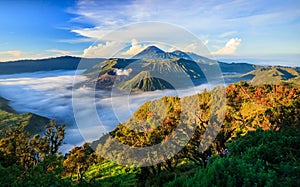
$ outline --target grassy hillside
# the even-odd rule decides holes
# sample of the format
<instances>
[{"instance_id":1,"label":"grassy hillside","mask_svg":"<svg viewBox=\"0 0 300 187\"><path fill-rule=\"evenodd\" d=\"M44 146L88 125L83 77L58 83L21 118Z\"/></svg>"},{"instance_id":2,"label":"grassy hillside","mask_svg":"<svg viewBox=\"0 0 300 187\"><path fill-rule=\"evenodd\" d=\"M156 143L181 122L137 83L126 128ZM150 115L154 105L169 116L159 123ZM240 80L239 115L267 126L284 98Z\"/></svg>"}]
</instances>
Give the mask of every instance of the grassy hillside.
<instances>
[{"instance_id":1,"label":"grassy hillside","mask_svg":"<svg viewBox=\"0 0 300 187\"><path fill-rule=\"evenodd\" d=\"M95 180L99 187L100 186L120 186L121 183L122 185L123 186L135 186L138 182L137 178L136 176L140 173L140 169L136 167L122 166L110 161L103 161L93 166L89 167L85 174L87 180Z\"/></svg>"},{"instance_id":2,"label":"grassy hillside","mask_svg":"<svg viewBox=\"0 0 300 187\"><path fill-rule=\"evenodd\" d=\"M19 125L21 125L25 126L25 130L26 130L32 134L36 134L41 132L44 130L45 126L45 125L49 123L49 119L35 114L29 113L20 114L5 112L7 111L0 110L0 131L3 129Z\"/></svg>"},{"instance_id":3,"label":"grassy hillside","mask_svg":"<svg viewBox=\"0 0 300 187\"><path fill-rule=\"evenodd\" d=\"M11 108L8 103L9 101L1 97L0 98L0 132L5 128L9 128L17 125L21 125L25 126L25 129L32 134L41 133L44 129L45 125L49 123L49 119L32 113L28 113L20 114L16 113L16 111Z\"/></svg>"},{"instance_id":4,"label":"grassy hillside","mask_svg":"<svg viewBox=\"0 0 300 187\"><path fill-rule=\"evenodd\" d=\"M257 69L250 72L244 75L243 77L251 77L251 83L255 85L268 84L281 84L279 83L285 84L289 83L298 85L299 80L299 75L300 77L299 71L297 68L285 67L280 67L274 66L276 67L269 66L265 66L263 67L258 67Z\"/></svg>"}]
</instances>

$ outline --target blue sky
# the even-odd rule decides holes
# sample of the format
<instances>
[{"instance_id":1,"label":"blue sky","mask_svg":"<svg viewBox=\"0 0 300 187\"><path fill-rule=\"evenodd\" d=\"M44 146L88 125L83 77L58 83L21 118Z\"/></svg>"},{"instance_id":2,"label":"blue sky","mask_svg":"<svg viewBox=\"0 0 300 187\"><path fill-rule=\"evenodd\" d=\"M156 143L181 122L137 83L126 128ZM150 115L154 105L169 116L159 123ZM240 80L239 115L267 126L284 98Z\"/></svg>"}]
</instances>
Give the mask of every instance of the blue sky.
<instances>
[{"instance_id":1,"label":"blue sky","mask_svg":"<svg viewBox=\"0 0 300 187\"><path fill-rule=\"evenodd\" d=\"M12 0L10 1L0 1L0 61L30 58L40 58L53 56L70 55L81 56L91 49L90 45L107 33L126 25L148 21L155 21L177 25L188 30L201 39L208 49L216 58L223 59L251 61L258 63L295 65L300 64L300 0L230 0L226 1L222 0L176 1L139 0L133 1L94 1L90 0L66 1L46 1L38 0L32 1ZM97 54L101 55L101 51L108 53L111 46L116 44L109 41L102 41L102 45L97 45ZM142 49L144 45L138 45L138 41L133 37L131 52L135 52Z\"/></svg>"}]
</instances>

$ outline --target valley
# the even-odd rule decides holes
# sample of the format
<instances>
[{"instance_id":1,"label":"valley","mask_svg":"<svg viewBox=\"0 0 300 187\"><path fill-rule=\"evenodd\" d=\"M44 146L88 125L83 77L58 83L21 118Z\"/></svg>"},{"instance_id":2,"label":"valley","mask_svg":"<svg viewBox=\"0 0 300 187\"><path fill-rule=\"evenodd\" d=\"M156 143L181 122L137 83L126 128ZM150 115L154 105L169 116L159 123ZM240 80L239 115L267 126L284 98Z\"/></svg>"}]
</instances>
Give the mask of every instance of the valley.
<instances>
[{"instance_id":1,"label":"valley","mask_svg":"<svg viewBox=\"0 0 300 187\"><path fill-rule=\"evenodd\" d=\"M299 68L285 67L260 66L244 63L228 63L215 61L193 53L178 51L166 52L154 46L150 46L130 59L119 58L107 59L82 59L71 57L62 57L51 59L0 63L2 74L7 68L6 75L0 75L0 96L5 97L1 101L1 111L22 114L30 112L45 119L55 119L67 125L67 129L71 128L66 138L72 145L82 143L82 138L77 128L72 108L72 92L76 92L77 98L89 100L93 95L88 94L96 87L96 104L97 112L100 117L100 124L96 124L88 117L90 109L84 106L80 107L82 117L87 123L84 128L79 125L79 129L83 128L83 136L91 142L103 134L112 130L121 122L126 122L138 108L145 102L165 96L185 96L200 93L205 89L211 89L219 85L223 86L243 80L255 85L272 84L295 85L299 84ZM12 63L15 67L27 65L22 73L11 72ZM207 72L214 75L207 81ZM51 70L64 67L64 66L70 69ZM31 124L32 132L38 132ZM74 70L79 65L81 69ZM77 81L73 81L75 74ZM111 105L118 105L117 109ZM13 91L16 95L10 95ZM39 69L34 68L37 64Z\"/></svg>"}]
</instances>

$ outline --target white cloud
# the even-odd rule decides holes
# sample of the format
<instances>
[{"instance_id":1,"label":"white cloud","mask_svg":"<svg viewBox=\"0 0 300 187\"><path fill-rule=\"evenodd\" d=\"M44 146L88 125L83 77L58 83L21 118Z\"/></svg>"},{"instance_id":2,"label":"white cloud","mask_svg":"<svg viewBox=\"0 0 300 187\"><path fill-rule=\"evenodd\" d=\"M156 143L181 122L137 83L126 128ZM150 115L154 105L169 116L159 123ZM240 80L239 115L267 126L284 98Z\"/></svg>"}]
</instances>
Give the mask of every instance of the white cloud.
<instances>
[{"instance_id":1,"label":"white cloud","mask_svg":"<svg viewBox=\"0 0 300 187\"><path fill-rule=\"evenodd\" d=\"M163 50L167 51L171 48L175 48L186 51L195 52L203 55L207 54L207 51L203 45L200 39L186 30L182 28L175 25L163 23L155 22L147 22L141 23L133 24L123 27L112 32L102 37L97 35L97 31L95 29L90 37L97 38L106 43L102 43L94 45L84 50L84 57L112 57L112 55L118 57L128 57L136 54L141 51L146 47L150 45L155 45ZM124 51L125 47L127 51Z\"/></svg>"},{"instance_id":2,"label":"white cloud","mask_svg":"<svg viewBox=\"0 0 300 187\"><path fill-rule=\"evenodd\" d=\"M144 47L141 43L140 45L139 43L136 39L132 39L131 46L129 49L129 50L126 51L121 54L127 56L131 56L135 55L144 49L145 49L145 45Z\"/></svg>"},{"instance_id":3,"label":"white cloud","mask_svg":"<svg viewBox=\"0 0 300 187\"><path fill-rule=\"evenodd\" d=\"M115 75L123 76L121 75L129 76L129 75L132 71L132 69L130 68L128 69L123 69L125 70L120 69L116 69L113 71L117 74Z\"/></svg>"},{"instance_id":4,"label":"white cloud","mask_svg":"<svg viewBox=\"0 0 300 187\"><path fill-rule=\"evenodd\" d=\"M120 42L114 41L107 41L105 44L99 43L96 45L91 46L84 50L83 55L83 57L100 57L105 58L112 57L118 53L118 52L124 48L125 44Z\"/></svg>"},{"instance_id":5,"label":"white cloud","mask_svg":"<svg viewBox=\"0 0 300 187\"><path fill-rule=\"evenodd\" d=\"M223 47L217 51L216 52L212 52L212 54L219 55L228 55L235 54L236 51L240 44L242 40L239 38L233 38L229 40L224 47Z\"/></svg>"}]
</instances>

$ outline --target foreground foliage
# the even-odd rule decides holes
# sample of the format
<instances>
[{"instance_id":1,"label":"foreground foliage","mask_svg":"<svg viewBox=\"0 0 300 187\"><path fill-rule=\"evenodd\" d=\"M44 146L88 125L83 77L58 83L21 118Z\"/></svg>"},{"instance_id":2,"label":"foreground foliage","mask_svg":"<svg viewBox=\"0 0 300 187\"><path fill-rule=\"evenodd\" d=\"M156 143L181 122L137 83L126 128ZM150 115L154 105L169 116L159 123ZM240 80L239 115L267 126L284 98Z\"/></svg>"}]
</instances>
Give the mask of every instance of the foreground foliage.
<instances>
[{"instance_id":1,"label":"foreground foliage","mask_svg":"<svg viewBox=\"0 0 300 187\"><path fill-rule=\"evenodd\" d=\"M174 156L160 163L146 167L121 166L111 161L107 161L94 152L87 143L79 147L75 147L63 156L58 149L62 145L65 133L65 128L52 121L47 127L43 135L31 135L25 130L23 125L15 125L2 131L0 142L0 184L4 186L137 186L300 186L300 179L300 129L300 89L288 86L276 85L253 86L243 82L230 85L226 88L226 111L224 121L219 132L211 146L202 153L198 150L205 131L209 126L210 113L212 102L212 92L208 91L192 96L183 98L175 97L164 97L156 101L148 102L141 106L127 122L118 126L109 135L124 144L134 147L150 146L167 140L172 132L177 128L178 124L185 125L197 125L194 133L188 143ZM199 105L199 109L196 114L183 113L181 103L184 99L190 106ZM108 135L104 135L99 141L92 143L92 147L105 146L109 143ZM107 149L105 150L110 154L114 153Z\"/></svg>"},{"instance_id":2,"label":"foreground foliage","mask_svg":"<svg viewBox=\"0 0 300 187\"><path fill-rule=\"evenodd\" d=\"M235 140L228 143L228 147L230 154L223 157L217 156L211 158L206 168L202 168L196 169L192 175L188 177L184 176L176 177L173 181L169 182L167 186L248 186L300 186L300 131L297 129L289 129L278 132L269 130L267 131L260 130L249 132L245 137L240 137Z\"/></svg>"}]
</instances>

